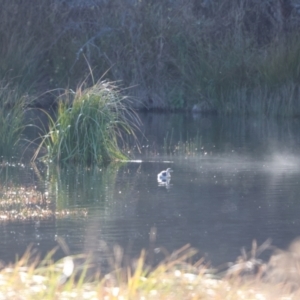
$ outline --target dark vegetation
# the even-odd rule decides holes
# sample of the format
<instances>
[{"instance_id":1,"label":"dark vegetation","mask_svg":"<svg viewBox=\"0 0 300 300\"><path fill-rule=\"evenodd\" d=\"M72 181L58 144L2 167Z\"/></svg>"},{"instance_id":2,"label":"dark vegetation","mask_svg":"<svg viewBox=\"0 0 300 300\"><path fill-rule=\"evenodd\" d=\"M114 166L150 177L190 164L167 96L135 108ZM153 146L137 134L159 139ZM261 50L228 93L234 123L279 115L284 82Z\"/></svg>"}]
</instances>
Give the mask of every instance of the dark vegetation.
<instances>
[{"instance_id":1,"label":"dark vegetation","mask_svg":"<svg viewBox=\"0 0 300 300\"><path fill-rule=\"evenodd\" d=\"M300 70L300 41L299 36L300 20L299 5L293 0L193 0L157 1L117 0L106 1L100 0L79 1L47 0L34 0L29 2L2 0L0 18L0 79L1 87L0 102L2 114L2 122L12 130L7 136L12 138L3 144L15 146L22 133L22 113L11 127L11 121L17 119L4 110L15 108L18 115L25 107L64 107L67 112L76 110L72 105L72 101L83 95L82 104L89 98L89 91L96 91L102 80L119 83L117 99L122 99L121 108L172 110L245 115L300 116L299 90ZM60 122L49 119L50 133L46 132L46 142L61 151L60 144L53 146L51 133L56 132ZM94 121L93 117L79 118L82 108L78 108L79 115L73 117L76 126L81 125L78 120L90 120L86 127L77 131L86 132L91 124L98 126L102 121ZM92 144L87 148L83 138L80 142L86 150L87 163L95 160L93 152L98 141L91 137ZM64 150L54 155L55 159L63 156L69 160L76 161L74 154ZM112 159L110 154L104 152L99 161ZM115 120L121 115L112 115L113 124L125 124ZM111 140L117 140L119 128L113 126L116 134ZM136 101L129 103L123 96L129 96ZM7 132L3 125L0 130ZM65 149L73 147L70 143ZM110 112L117 111L113 107ZM81 150L76 155L81 156ZM107 101L114 101L114 97Z\"/></svg>"},{"instance_id":2,"label":"dark vegetation","mask_svg":"<svg viewBox=\"0 0 300 300\"><path fill-rule=\"evenodd\" d=\"M9 82L26 93L38 96L35 101L35 105L47 105L55 100L55 95L60 94L58 88L76 88L89 72L88 63L93 70L95 78L99 78L106 72L105 78L115 81L121 81L123 86L132 88L125 92L136 97L136 106L140 108L189 109L227 113L282 115L299 115L298 86L300 75L299 53L300 45L299 33L300 21L299 8L295 0L280 0L192 0L158 1L116 0L64 1L56 0L42 1L34 0L29 2L2 0L0 16L0 79ZM51 93L44 93L50 90L56 90Z\"/></svg>"}]
</instances>

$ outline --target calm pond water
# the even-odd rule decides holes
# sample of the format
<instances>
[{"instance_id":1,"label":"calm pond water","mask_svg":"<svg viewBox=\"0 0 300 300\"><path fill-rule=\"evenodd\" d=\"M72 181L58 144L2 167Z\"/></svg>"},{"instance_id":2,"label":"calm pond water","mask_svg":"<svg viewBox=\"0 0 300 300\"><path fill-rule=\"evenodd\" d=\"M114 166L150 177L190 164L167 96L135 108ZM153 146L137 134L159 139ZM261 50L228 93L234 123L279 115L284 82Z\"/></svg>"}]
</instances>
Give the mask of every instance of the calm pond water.
<instances>
[{"instance_id":1,"label":"calm pond water","mask_svg":"<svg viewBox=\"0 0 300 300\"><path fill-rule=\"evenodd\" d=\"M41 165L26 165L4 166L0 169L1 196L11 199L16 196L7 196L7 192L27 193L25 210L37 209L40 215L26 220L0 219L0 259L7 262L15 260L16 254L22 255L30 243L44 253L56 246L58 238L63 238L71 254L94 252L100 261L110 254L113 245L120 245L128 257L137 257L143 248L154 250L156 259L163 258L164 249L171 252L189 243L199 250L199 256L204 256L215 265L235 260L243 246L250 250L252 241L256 239L259 244L270 238L277 247L285 247L300 234L300 121L211 116L172 114L146 114L141 116L140 153L136 146L133 150L135 161L121 164L112 164L106 168L89 168L70 167L61 169L54 166L48 168ZM168 184L157 184L157 173L170 166L174 171ZM17 203L8 204L2 199L1 210L18 210ZM150 241L150 232L156 230L156 241ZM57 257L65 255L61 248L57 253Z\"/></svg>"}]
</instances>

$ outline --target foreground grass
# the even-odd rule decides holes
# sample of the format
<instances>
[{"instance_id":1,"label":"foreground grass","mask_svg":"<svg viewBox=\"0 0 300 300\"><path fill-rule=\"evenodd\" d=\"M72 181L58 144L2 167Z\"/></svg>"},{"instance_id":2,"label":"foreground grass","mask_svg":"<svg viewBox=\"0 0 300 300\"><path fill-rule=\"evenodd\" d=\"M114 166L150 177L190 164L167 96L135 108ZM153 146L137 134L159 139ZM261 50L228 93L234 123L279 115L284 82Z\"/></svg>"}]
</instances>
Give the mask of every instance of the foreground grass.
<instances>
[{"instance_id":1,"label":"foreground grass","mask_svg":"<svg viewBox=\"0 0 300 300\"><path fill-rule=\"evenodd\" d=\"M250 273L245 272L254 261L250 259L244 262L243 269L235 272L240 266L240 262L230 268L228 272L221 277L212 277L212 272L201 261L193 265L187 262L196 251L186 246L173 253L155 268L151 270L145 264L146 255L144 251L131 268L121 268L116 258L114 262L114 271L103 276L99 273L93 276L88 276L89 265L88 260L83 257L67 257L56 263L51 262L51 254L41 263L33 259L29 252L20 260L16 264L2 268L0 275L0 299L125 299L223 299L255 299L259 300L268 299L299 299L299 271L296 266L284 269L282 262L293 255L292 262L297 265L298 251L293 248L296 244L300 246L298 241L289 250L276 253L269 262L260 264L260 268L265 273L259 272L253 268ZM279 272L284 272L285 276L278 277ZM78 265L77 261L86 262Z\"/></svg>"}]
</instances>

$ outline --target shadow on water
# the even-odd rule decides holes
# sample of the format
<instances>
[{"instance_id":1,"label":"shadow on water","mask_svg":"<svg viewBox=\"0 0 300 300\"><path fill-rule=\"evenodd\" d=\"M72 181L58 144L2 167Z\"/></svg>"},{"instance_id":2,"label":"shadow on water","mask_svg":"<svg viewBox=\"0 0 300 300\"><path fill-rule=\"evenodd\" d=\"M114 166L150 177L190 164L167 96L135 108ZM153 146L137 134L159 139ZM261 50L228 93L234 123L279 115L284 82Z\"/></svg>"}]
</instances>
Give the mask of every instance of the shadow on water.
<instances>
[{"instance_id":1,"label":"shadow on water","mask_svg":"<svg viewBox=\"0 0 300 300\"><path fill-rule=\"evenodd\" d=\"M29 187L47 197L47 203L40 208L51 212L46 216L34 216L22 219L0 219L0 258L5 261L14 260L16 254L22 255L30 242L44 254L57 244L57 237L63 238L69 247L71 253L93 252L100 262L108 253L107 249L118 243L129 257L139 256L141 248L154 249L158 260L164 256L162 247L172 252L188 242L199 250L199 256L204 256L215 265L235 259L243 246L249 247L253 239L257 239L259 244L271 237L275 246L284 247L300 234L300 192L299 121L256 119L227 118L169 114L148 114L141 116L143 124L140 140L141 151L135 154L136 161L119 164L112 164L105 168L94 167L90 168L70 167L63 168L27 165L7 165L0 167L1 191L2 203L5 199L7 188L17 191ZM169 167L175 170L166 182L157 182L157 174ZM20 209L10 206L4 209ZM154 227L156 233L154 239L152 234ZM60 250L58 257L65 254Z\"/></svg>"}]
</instances>

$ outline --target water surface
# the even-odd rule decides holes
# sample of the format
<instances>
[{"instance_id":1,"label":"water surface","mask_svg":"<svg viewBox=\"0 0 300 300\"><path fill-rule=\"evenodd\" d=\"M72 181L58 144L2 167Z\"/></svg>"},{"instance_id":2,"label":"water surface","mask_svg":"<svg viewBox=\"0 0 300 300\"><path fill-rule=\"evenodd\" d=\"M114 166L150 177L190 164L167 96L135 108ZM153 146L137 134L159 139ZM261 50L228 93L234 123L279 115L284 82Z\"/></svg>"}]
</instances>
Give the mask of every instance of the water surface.
<instances>
[{"instance_id":1,"label":"water surface","mask_svg":"<svg viewBox=\"0 0 300 300\"><path fill-rule=\"evenodd\" d=\"M80 168L75 166L66 168L46 167L28 165L2 166L0 176L2 188L33 188L48 199L47 207L55 211L79 210L79 213L42 218L33 218L25 221L7 220L0 221L0 259L7 261L14 260L16 254L21 255L30 243L44 253L57 245L57 237L63 238L72 253L92 252L97 254L100 261L105 259L113 245L119 244L129 257L137 257L142 249L156 249L155 256L162 258L163 248L171 252L188 243L197 248L200 256L204 256L215 265L236 259L242 247L250 249L253 238L260 244L270 237L276 246L285 247L296 237L300 235L300 155L299 121L211 116L170 114L141 114L142 123L139 149L131 147L135 161L121 164L112 164L106 168ZM170 166L174 171L169 184L159 185L156 177L158 172ZM149 233L154 227L157 231L155 242L150 242ZM63 250L59 250L57 256L65 255ZM80 214L83 209L88 214Z\"/></svg>"}]
</instances>

